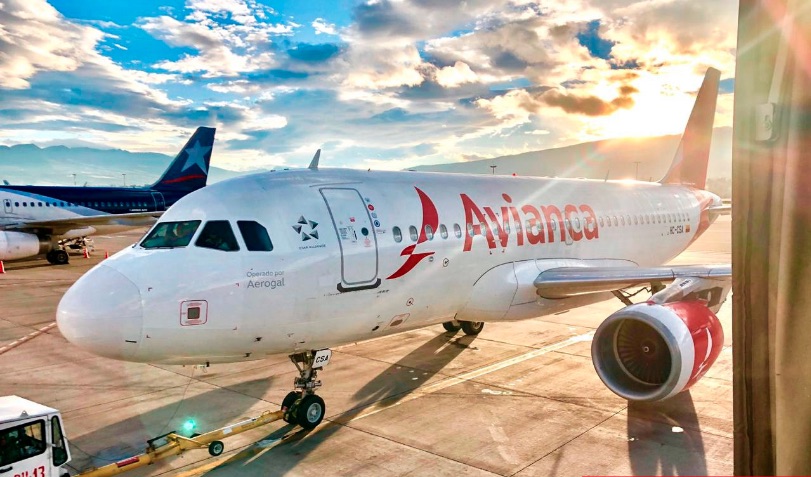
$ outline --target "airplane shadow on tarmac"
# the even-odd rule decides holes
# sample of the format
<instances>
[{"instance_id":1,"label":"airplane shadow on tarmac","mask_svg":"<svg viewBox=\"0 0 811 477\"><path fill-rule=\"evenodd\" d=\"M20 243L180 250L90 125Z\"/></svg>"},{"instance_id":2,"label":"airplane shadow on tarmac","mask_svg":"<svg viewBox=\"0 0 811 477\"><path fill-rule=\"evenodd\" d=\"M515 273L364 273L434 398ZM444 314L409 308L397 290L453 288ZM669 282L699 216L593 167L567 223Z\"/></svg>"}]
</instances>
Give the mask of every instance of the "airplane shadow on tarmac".
<instances>
[{"instance_id":1,"label":"airplane shadow on tarmac","mask_svg":"<svg viewBox=\"0 0 811 477\"><path fill-rule=\"evenodd\" d=\"M198 429L216 429L240 419L257 400L248 394L259 392L260 395L271 388L278 376L249 381L201 393L187 398L180 402L173 400L171 404L138 414L132 417L112 424L80 437L72 437L68 434L72 459L69 466L76 470L92 467L100 467L143 452L146 447L146 441L160 435L181 429L184 422L192 417L196 421ZM228 415L211 412L212 408L219 407L222 403L221 409L229 409ZM143 401L149 400L149 396L142 396ZM107 445L112 442L117 443L111 447ZM166 398L165 394L159 398Z\"/></svg>"},{"instance_id":2,"label":"airplane shadow on tarmac","mask_svg":"<svg viewBox=\"0 0 811 477\"><path fill-rule=\"evenodd\" d=\"M628 450L633 475L707 475L707 465L704 445L693 401L689 391L678 394L665 401L652 403L630 402L627 411Z\"/></svg>"},{"instance_id":3,"label":"airplane shadow on tarmac","mask_svg":"<svg viewBox=\"0 0 811 477\"><path fill-rule=\"evenodd\" d=\"M295 469L299 462L355 419L367 412L396 405L435 375L462 353L475 340L475 336L457 337L448 333L443 333L430 340L393 364L356 392L353 397L357 402L353 408L340 414L332 416L314 431L308 431L289 425L275 431L257 443L237 453L204 475L209 477L243 475L282 476ZM279 445L270 451L261 443L278 441ZM419 371L421 380L413 381L414 373L409 371ZM351 475L353 469L344 469Z\"/></svg>"}]
</instances>

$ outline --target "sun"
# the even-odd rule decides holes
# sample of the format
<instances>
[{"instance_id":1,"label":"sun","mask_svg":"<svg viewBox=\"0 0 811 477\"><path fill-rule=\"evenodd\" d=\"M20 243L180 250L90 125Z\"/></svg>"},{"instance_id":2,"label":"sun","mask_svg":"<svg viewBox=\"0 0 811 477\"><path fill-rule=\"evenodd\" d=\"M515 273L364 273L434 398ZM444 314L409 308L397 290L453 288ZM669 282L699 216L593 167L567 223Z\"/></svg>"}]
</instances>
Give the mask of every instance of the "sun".
<instances>
[{"instance_id":1,"label":"sun","mask_svg":"<svg viewBox=\"0 0 811 477\"><path fill-rule=\"evenodd\" d=\"M639 91L634 94L634 105L628 109L621 109L608 116L596 118L589 122L589 132L591 136L598 135L606 138L613 137L645 137L681 134L687 123L695 98L695 94L703 78L691 76L685 77L672 75L662 76L645 75L636 79L632 84Z\"/></svg>"}]
</instances>

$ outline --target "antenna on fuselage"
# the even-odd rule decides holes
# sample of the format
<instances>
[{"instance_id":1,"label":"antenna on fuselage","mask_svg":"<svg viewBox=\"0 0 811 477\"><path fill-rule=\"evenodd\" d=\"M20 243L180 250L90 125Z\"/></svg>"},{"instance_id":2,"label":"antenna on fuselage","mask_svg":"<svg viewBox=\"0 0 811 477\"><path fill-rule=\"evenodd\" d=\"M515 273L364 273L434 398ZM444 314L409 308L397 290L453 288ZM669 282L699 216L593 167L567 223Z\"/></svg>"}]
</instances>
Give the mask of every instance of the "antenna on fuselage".
<instances>
[{"instance_id":1,"label":"antenna on fuselage","mask_svg":"<svg viewBox=\"0 0 811 477\"><path fill-rule=\"evenodd\" d=\"M313 157L309 166L308 165L308 169L313 170L318 170L319 161L320 157L321 149L318 149Z\"/></svg>"},{"instance_id":2,"label":"antenna on fuselage","mask_svg":"<svg viewBox=\"0 0 811 477\"><path fill-rule=\"evenodd\" d=\"M610 168L609 168L606 173L604 180L604 182L607 182L610 174Z\"/></svg>"}]
</instances>

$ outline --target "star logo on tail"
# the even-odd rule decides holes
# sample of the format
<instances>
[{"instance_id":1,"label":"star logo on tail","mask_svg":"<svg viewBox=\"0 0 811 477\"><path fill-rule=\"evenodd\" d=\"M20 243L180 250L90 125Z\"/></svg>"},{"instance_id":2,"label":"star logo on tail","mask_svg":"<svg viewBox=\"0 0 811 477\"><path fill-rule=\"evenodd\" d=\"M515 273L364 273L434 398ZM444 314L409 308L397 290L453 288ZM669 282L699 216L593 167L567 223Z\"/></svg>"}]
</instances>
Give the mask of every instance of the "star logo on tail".
<instances>
[{"instance_id":1,"label":"star logo on tail","mask_svg":"<svg viewBox=\"0 0 811 477\"><path fill-rule=\"evenodd\" d=\"M205 155L213 148L210 146L203 146L202 147L198 139L193 146L184 150L187 154L187 158L182 169L183 172L195 164L206 174L207 170L205 162Z\"/></svg>"},{"instance_id":2,"label":"star logo on tail","mask_svg":"<svg viewBox=\"0 0 811 477\"><path fill-rule=\"evenodd\" d=\"M299 219L292 227L296 233L300 235L302 241L317 240L319 239L319 235L316 229L318 227L318 223L314 221L305 219L302 215Z\"/></svg>"}]
</instances>

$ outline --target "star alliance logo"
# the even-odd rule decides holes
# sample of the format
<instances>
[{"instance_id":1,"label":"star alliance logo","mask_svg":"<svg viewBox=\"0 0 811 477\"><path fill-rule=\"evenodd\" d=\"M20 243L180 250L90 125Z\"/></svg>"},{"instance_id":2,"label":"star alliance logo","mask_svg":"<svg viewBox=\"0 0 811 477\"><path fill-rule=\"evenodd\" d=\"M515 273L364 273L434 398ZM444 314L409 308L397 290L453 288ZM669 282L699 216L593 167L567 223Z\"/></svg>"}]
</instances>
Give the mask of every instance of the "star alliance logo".
<instances>
[{"instance_id":1,"label":"star alliance logo","mask_svg":"<svg viewBox=\"0 0 811 477\"><path fill-rule=\"evenodd\" d=\"M300 217L296 224L291 227L300 235L302 241L317 240L319 239L318 231L316 230L318 223L314 221L305 219L302 215ZM306 228L309 228L309 231L305 231Z\"/></svg>"}]
</instances>

